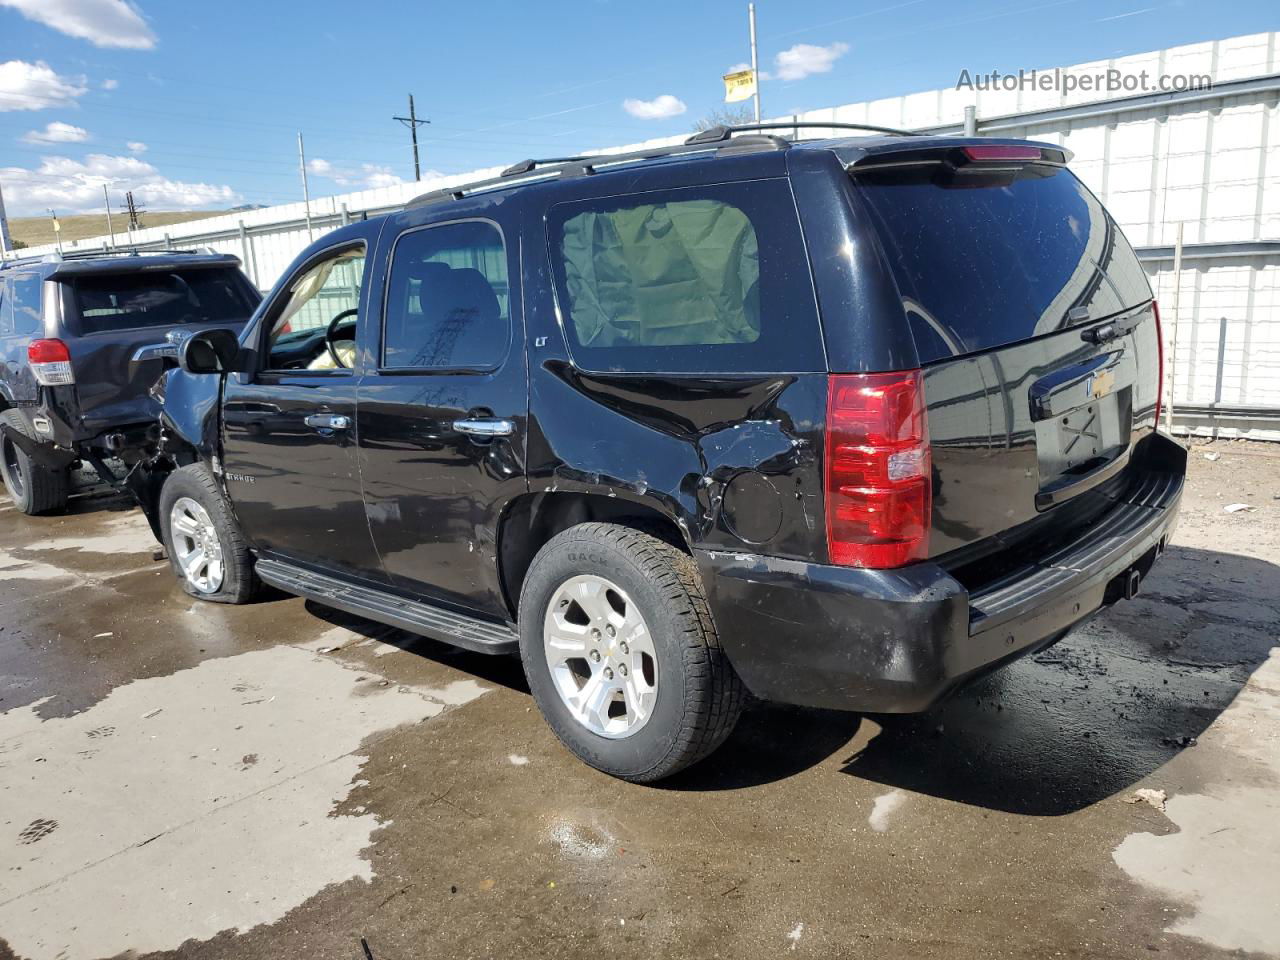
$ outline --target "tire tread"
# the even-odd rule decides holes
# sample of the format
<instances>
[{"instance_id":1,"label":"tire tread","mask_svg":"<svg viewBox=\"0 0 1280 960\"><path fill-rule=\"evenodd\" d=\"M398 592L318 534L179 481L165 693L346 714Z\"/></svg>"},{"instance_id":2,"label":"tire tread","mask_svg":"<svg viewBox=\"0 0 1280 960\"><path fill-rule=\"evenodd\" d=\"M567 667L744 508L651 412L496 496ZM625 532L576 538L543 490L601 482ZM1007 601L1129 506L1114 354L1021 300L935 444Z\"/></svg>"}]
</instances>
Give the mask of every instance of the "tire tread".
<instances>
[{"instance_id":1,"label":"tire tread","mask_svg":"<svg viewBox=\"0 0 1280 960\"><path fill-rule=\"evenodd\" d=\"M683 623L682 664L688 681L681 721L665 755L646 770L634 773L611 773L640 783L661 780L705 758L722 744L734 728L746 704L748 693L721 647L696 564L690 555L645 530L613 523L593 521L576 525L552 538L543 550L575 541L596 546L610 544L632 561L672 607L677 621ZM530 613L540 621L542 613ZM526 657L526 670L531 669Z\"/></svg>"},{"instance_id":2,"label":"tire tread","mask_svg":"<svg viewBox=\"0 0 1280 960\"><path fill-rule=\"evenodd\" d=\"M25 496L21 501L9 491L16 508L29 515L37 515L59 510L65 507L70 494L70 479L68 470L55 471L36 463L19 449L18 456L26 464L25 477ZM40 442L24 418L18 411L9 410L0 415L6 424L30 440Z\"/></svg>"}]
</instances>

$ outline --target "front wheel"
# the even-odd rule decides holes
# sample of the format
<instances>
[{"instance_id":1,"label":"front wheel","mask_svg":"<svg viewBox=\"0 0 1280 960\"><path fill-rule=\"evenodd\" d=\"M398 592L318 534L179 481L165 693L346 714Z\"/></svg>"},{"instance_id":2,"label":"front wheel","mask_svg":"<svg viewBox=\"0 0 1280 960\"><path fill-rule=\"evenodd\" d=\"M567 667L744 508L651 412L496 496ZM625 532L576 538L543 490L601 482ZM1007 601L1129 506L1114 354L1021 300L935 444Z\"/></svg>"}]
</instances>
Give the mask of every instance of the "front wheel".
<instances>
[{"instance_id":1,"label":"front wheel","mask_svg":"<svg viewBox=\"0 0 1280 960\"><path fill-rule=\"evenodd\" d=\"M213 477L204 466L196 464L176 469L166 480L159 499L159 516L163 541L173 569L187 593L198 598L215 602L241 604L251 600L259 584L252 566L253 561L235 520Z\"/></svg>"},{"instance_id":2,"label":"front wheel","mask_svg":"<svg viewBox=\"0 0 1280 960\"><path fill-rule=\"evenodd\" d=\"M539 709L560 740L584 762L611 775L637 782L652 782L667 777L709 755L729 736L744 706L744 688L721 649L692 557L665 542L635 529L607 523L585 523L558 534L537 555L526 578L520 600L520 648L528 682Z\"/></svg>"}]
</instances>

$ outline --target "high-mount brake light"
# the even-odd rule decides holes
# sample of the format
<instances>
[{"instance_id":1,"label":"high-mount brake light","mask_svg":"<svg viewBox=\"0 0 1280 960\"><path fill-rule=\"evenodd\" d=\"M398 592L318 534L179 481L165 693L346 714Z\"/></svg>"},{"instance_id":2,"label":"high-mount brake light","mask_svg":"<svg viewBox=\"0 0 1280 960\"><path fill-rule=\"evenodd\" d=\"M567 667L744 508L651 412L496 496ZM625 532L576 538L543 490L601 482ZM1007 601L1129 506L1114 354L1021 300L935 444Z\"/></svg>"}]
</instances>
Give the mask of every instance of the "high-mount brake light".
<instances>
[{"instance_id":1,"label":"high-mount brake light","mask_svg":"<svg viewBox=\"0 0 1280 960\"><path fill-rule=\"evenodd\" d=\"M831 563L847 566L878 569L895 568L927 557L931 514L931 458L921 370L887 373L830 375L827 406L825 483L828 544Z\"/></svg>"},{"instance_id":2,"label":"high-mount brake light","mask_svg":"<svg viewBox=\"0 0 1280 960\"><path fill-rule=\"evenodd\" d=\"M35 378L39 384L50 386L72 385L75 381L69 350L63 341L56 339L38 339L30 342L27 348L29 365Z\"/></svg>"},{"instance_id":3,"label":"high-mount brake light","mask_svg":"<svg viewBox=\"0 0 1280 960\"><path fill-rule=\"evenodd\" d=\"M1044 158L1042 149L1035 147L993 144L991 145L974 145L963 147L962 151L971 162L1013 161L1038 161Z\"/></svg>"}]
</instances>

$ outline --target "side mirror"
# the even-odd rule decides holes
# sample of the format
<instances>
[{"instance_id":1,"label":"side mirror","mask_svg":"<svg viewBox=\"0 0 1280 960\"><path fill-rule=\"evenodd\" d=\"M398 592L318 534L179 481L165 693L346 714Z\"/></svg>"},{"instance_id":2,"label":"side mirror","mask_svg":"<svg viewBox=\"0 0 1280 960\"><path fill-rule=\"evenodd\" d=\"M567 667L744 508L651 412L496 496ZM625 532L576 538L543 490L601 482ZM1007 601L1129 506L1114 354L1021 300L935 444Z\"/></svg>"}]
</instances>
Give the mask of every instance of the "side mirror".
<instances>
[{"instance_id":1,"label":"side mirror","mask_svg":"<svg viewBox=\"0 0 1280 960\"><path fill-rule=\"evenodd\" d=\"M241 351L238 336L234 331L227 329L212 329L193 334L182 341L178 346L178 364L181 369L191 374L208 374L232 372L238 370Z\"/></svg>"}]
</instances>

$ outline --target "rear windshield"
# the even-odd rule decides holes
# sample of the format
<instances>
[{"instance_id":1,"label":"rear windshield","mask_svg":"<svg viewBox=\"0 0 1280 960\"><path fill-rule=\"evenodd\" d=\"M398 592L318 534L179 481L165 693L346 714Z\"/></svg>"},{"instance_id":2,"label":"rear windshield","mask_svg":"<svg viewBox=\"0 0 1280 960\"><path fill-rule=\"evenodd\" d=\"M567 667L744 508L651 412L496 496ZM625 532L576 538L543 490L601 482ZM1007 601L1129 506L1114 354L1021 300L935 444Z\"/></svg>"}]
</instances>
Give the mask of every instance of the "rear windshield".
<instances>
[{"instance_id":1,"label":"rear windshield","mask_svg":"<svg viewBox=\"0 0 1280 960\"><path fill-rule=\"evenodd\" d=\"M233 269L204 268L147 271L134 273L105 274L76 277L70 284L78 332L83 335L129 329L188 324L214 324L245 321L253 311L257 303L239 272Z\"/></svg>"},{"instance_id":2,"label":"rear windshield","mask_svg":"<svg viewBox=\"0 0 1280 960\"><path fill-rule=\"evenodd\" d=\"M870 211L903 300L923 362L985 350L1105 317L1150 299L1149 284L1133 250L1099 202L1075 176L1063 168L1029 167L1015 179L949 181L934 168L859 173L854 180Z\"/></svg>"}]
</instances>

